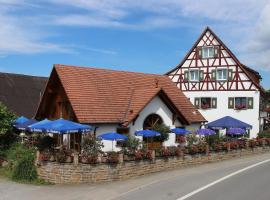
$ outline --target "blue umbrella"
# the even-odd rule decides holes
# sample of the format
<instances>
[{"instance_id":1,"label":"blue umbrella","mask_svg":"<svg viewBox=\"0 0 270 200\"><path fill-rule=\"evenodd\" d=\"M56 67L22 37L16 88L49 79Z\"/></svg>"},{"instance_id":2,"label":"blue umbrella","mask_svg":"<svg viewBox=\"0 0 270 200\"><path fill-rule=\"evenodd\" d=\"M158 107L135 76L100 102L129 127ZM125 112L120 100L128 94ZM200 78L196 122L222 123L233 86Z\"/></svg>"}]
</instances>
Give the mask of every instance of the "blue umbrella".
<instances>
[{"instance_id":1,"label":"blue umbrella","mask_svg":"<svg viewBox=\"0 0 270 200\"><path fill-rule=\"evenodd\" d=\"M239 128L230 128L227 130L227 134L234 135L242 135L246 133L247 132L243 129Z\"/></svg>"},{"instance_id":2,"label":"blue umbrella","mask_svg":"<svg viewBox=\"0 0 270 200\"><path fill-rule=\"evenodd\" d=\"M215 129L225 129L234 128L251 129L252 127L252 126L244 122L229 116L225 116L227 117L224 117L209 123L206 125L208 128Z\"/></svg>"},{"instance_id":3,"label":"blue umbrella","mask_svg":"<svg viewBox=\"0 0 270 200\"><path fill-rule=\"evenodd\" d=\"M106 133L98 136L98 138L100 138L104 140L108 140L112 141L112 152L113 150L113 141L123 141L128 139L128 137L124 135L113 132L109 133Z\"/></svg>"},{"instance_id":4,"label":"blue umbrella","mask_svg":"<svg viewBox=\"0 0 270 200\"><path fill-rule=\"evenodd\" d=\"M98 138L100 138L104 140L117 141L126 140L128 139L127 136L120 134L112 132L113 133L106 133L98 136Z\"/></svg>"},{"instance_id":5,"label":"blue umbrella","mask_svg":"<svg viewBox=\"0 0 270 200\"><path fill-rule=\"evenodd\" d=\"M50 122L51 122L51 120L45 119L41 121L31 125L27 127L27 130L31 132L38 132L42 133L40 132L45 132L45 130L44 125L45 125Z\"/></svg>"},{"instance_id":6,"label":"blue umbrella","mask_svg":"<svg viewBox=\"0 0 270 200\"><path fill-rule=\"evenodd\" d=\"M202 135L206 136L215 135L216 133L216 132L210 129L199 129L195 132L199 135Z\"/></svg>"},{"instance_id":7,"label":"blue umbrella","mask_svg":"<svg viewBox=\"0 0 270 200\"><path fill-rule=\"evenodd\" d=\"M67 120L60 118L60 119L49 122L42 125L41 126L47 133L60 134L80 133L89 132L91 131L91 126L77 123Z\"/></svg>"},{"instance_id":8,"label":"blue umbrella","mask_svg":"<svg viewBox=\"0 0 270 200\"><path fill-rule=\"evenodd\" d=\"M31 119L23 123L15 125L15 129L16 128L19 130L25 131L29 125L31 125L37 123L37 120L33 119Z\"/></svg>"},{"instance_id":9,"label":"blue umbrella","mask_svg":"<svg viewBox=\"0 0 270 200\"><path fill-rule=\"evenodd\" d=\"M191 133L187 130L182 128L175 128L170 130L177 135L185 135Z\"/></svg>"},{"instance_id":10,"label":"blue umbrella","mask_svg":"<svg viewBox=\"0 0 270 200\"><path fill-rule=\"evenodd\" d=\"M136 131L135 134L137 136L150 137L154 137L162 135L160 133L153 130L139 130L141 131Z\"/></svg>"},{"instance_id":11,"label":"blue umbrella","mask_svg":"<svg viewBox=\"0 0 270 200\"><path fill-rule=\"evenodd\" d=\"M23 116L22 116L20 117L19 117L13 121L14 126L15 125L24 123L29 120L29 119Z\"/></svg>"}]
</instances>

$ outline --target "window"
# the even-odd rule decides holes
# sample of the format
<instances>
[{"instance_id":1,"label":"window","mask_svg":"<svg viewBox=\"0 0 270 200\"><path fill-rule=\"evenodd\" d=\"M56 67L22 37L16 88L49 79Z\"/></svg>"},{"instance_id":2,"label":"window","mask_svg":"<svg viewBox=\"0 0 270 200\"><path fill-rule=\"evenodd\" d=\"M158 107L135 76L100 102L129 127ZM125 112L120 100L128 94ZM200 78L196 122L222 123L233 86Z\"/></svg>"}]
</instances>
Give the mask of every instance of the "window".
<instances>
[{"instance_id":1,"label":"window","mask_svg":"<svg viewBox=\"0 0 270 200\"><path fill-rule=\"evenodd\" d=\"M249 109L253 109L253 97L229 97L228 100L228 108L231 109L242 110Z\"/></svg>"},{"instance_id":2,"label":"window","mask_svg":"<svg viewBox=\"0 0 270 200\"><path fill-rule=\"evenodd\" d=\"M189 80L192 81L199 81L199 70L191 70L189 73Z\"/></svg>"},{"instance_id":3,"label":"window","mask_svg":"<svg viewBox=\"0 0 270 200\"><path fill-rule=\"evenodd\" d=\"M207 109L211 108L211 98L201 98L201 109Z\"/></svg>"},{"instance_id":4,"label":"window","mask_svg":"<svg viewBox=\"0 0 270 200\"><path fill-rule=\"evenodd\" d=\"M240 109L238 110L242 109L246 109L247 107L247 98L245 97L236 97L235 100L235 109Z\"/></svg>"},{"instance_id":5,"label":"window","mask_svg":"<svg viewBox=\"0 0 270 200\"><path fill-rule=\"evenodd\" d=\"M227 80L228 76L227 69L218 69L217 72L217 80Z\"/></svg>"},{"instance_id":6,"label":"window","mask_svg":"<svg viewBox=\"0 0 270 200\"><path fill-rule=\"evenodd\" d=\"M129 134L129 128L123 127L118 127L116 130L117 133L127 135Z\"/></svg>"},{"instance_id":7,"label":"window","mask_svg":"<svg viewBox=\"0 0 270 200\"><path fill-rule=\"evenodd\" d=\"M143 125L143 129L146 130L148 129L149 130L153 129L155 125L159 124L163 124L163 120L162 119L159 115L155 114L150 114L144 121Z\"/></svg>"},{"instance_id":8,"label":"window","mask_svg":"<svg viewBox=\"0 0 270 200\"><path fill-rule=\"evenodd\" d=\"M201 98L195 98L195 102L194 104L196 108L201 109L210 109L217 108L217 98L203 97Z\"/></svg>"},{"instance_id":9,"label":"window","mask_svg":"<svg viewBox=\"0 0 270 200\"><path fill-rule=\"evenodd\" d=\"M202 47L202 58L213 58L215 55L215 51L214 47Z\"/></svg>"}]
</instances>

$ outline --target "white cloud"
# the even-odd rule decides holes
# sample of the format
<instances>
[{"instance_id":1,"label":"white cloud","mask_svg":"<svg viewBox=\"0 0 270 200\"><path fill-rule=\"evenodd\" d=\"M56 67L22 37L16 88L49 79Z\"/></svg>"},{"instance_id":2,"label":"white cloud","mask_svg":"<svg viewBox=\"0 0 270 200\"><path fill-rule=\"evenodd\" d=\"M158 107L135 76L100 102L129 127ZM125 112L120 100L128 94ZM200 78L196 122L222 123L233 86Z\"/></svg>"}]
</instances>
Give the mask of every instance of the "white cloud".
<instances>
[{"instance_id":1,"label":"white cloud","mask_svg":"<svg viewBox=\"0 0 270 200\"><path fill-rule=\"evenodd\" d=\"M57 26L80 26L86 28L98 27L103 28L129 29L137 31L141 30L175 28L181 27L198 30L203 26L210 25L221 34L230 45L229 46L236 50L240 56L240 60L245 64L270 70L270 9L269 0L195 0L191 2L190 0L127 0L42 0L38 1L30 0L0 0L0 22L2 26L0 30L1 43L0 44L0 54L19 53L64 52L69 52L77 48L67 44L62 45L50 42L46 42L51 34L57 34L61 36L62 32L54 29ZM39 12L34 12L33 16L18 16L14 15L16 10L30 9L37 8ZM96 48L89 48L90 51L112 54L113 51Z\"/></svg>"}]
</instances>

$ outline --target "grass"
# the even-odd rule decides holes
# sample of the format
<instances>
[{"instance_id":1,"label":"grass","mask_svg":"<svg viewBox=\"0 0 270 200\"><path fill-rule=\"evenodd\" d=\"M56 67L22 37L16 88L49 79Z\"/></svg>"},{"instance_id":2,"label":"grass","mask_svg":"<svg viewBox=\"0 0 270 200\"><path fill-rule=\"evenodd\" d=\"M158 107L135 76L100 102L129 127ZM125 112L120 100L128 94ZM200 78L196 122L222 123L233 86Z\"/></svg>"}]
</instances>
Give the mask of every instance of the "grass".
<instances>
[{"instance_id":1,"label":"grass","mask_svg":"<svg viewBox=\"0 0 270 200\"><path fill-rule=\"evenodd\" d=\"M51 185L53 184L45 181L46 180L40 179L38 178L32 181L20 180L13 180L12 177L12 173L11 169L10 169L7 167L0 167L0 178L5 179L11 180L16 182L19 183L25 184L38 185Z\"/></svg>"}]
</instances>

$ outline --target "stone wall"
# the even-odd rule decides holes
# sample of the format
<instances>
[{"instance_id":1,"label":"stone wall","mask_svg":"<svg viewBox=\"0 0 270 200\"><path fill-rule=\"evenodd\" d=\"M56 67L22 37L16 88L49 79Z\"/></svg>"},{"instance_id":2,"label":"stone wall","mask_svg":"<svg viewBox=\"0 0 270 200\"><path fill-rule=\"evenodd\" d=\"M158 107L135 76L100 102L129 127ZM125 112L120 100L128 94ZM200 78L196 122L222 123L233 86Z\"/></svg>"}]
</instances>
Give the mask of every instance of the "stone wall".
<instances>
[{"instance_id":1,"label":"stone wall","mask_svg":"<svg viewBox=\"0 0 270 200\"><path fill-rule=\"evenodd\" d=\"M108 182L127 179L142 176L148 174L172 169L195 165L206 163L213 162L230 159L235 157L248 156L246 155L258 154L270 151L269 147L259 147L252 149L246 149L234 151L217 153L212 153L208 155L201 155L177 157L165 158L157 158L152 161L147 160L138 162L134 161L125 162L117 164L98 164L94 165L77 163L78 164L74 164L51 162L41 162L38 166L38 171L39 177L49 182L58 184L77 183L93 183Z\"/></svg>"}]
</instances>

